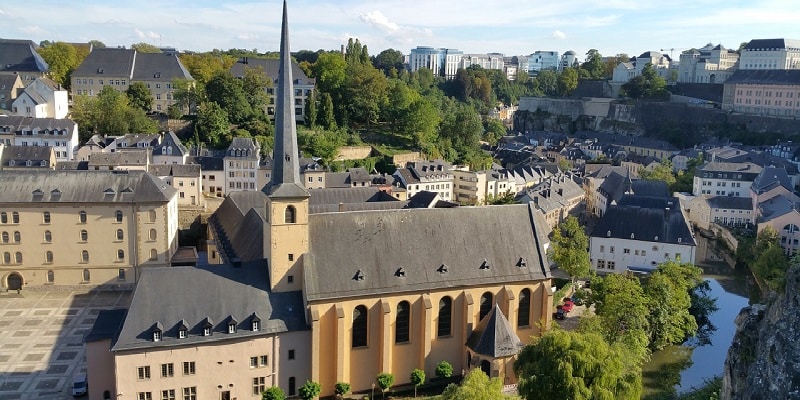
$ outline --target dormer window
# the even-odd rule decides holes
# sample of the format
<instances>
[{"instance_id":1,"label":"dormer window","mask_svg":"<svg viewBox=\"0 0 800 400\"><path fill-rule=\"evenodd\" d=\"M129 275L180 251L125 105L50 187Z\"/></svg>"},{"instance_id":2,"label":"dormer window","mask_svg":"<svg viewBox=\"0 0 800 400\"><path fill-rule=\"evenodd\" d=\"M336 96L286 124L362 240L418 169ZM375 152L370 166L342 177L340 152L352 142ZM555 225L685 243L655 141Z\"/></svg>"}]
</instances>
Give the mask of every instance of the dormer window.
<instances>
[{"instance_id":1,"label":"dormer window","mask_svg":"<svg viewBox=\"0 0 800 400\"><path fill-rule=\"evenodd\" d=\"M479 268L482 270L486 270L490 269L490 264L489 266L488 260L484 259L483 263L481 264Z\"/></svg>"},{"instance_id":2,"label":"dormer window","mask_svg":"<svg viewBox=\"0 0 800 400\"><path fill-rule=\"evenodd\" d=\"M231 334L236 333L236 324L232 322L228 324L228 333Z\"/></svg>"},{"instance_id":3,"label":"dormer window","mask_svg":"<svg viewBox=\"0 0 800 400\"><path fill-rule=\"evenodd\" d=\"M259 331L260 329L260 321L256 320L253 320L251 326L252 331L255 332Z\"/></svg>"},{"instance_id":4,"label":"dormer window","mask_svg":"<svg viewBox=\"0 0 800 400\"><path fill-rule=\"evenodd\" d=\"M161 341L162 337L162 331L158 329L157 329L153 331L153 340L154 342L158 342Z\"/></svg>"},{"instance_id":5,"label":"dormer window","mask_svg":"<svg viewBox=\"0 0 800 400\"><path fill-rule=\"evenodd\" d=\"M525 259L526 258L521 257L518 262L517 265L519 268L525 268L527 267L527 263Z\"/></svg>"},{"instance_id":6,"label":"dormer window","mask_svg":"<svg viewBox=\"0 0 800 400\"><path fill-rule=\"evenodd\" d=\"M203 334L203 336L211 336L211 327L204 327Z\"/></svg>"},{"instance_id":7,"label":"dormer window","mask_svg":"<svg viewBox=\"0 0 800 400\"><path fill-rule=\"evenodd\" d=\"M178 330L178 338L181 339L185 339L187 336L187 330L184 328L182 328Z\"/></svg>"}]
</instances>

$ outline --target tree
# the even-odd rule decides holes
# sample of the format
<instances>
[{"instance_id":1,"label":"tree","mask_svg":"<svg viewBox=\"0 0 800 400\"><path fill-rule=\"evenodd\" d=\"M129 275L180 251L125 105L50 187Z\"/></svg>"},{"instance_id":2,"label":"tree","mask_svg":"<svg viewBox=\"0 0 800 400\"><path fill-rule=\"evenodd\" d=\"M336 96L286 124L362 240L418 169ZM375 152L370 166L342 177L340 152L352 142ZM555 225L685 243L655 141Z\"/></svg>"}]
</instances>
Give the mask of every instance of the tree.
<instances>
[{"instance_id":1,"label":"tree","mask_svg":"<svg viewBox=\"0 0 800 400\"><path fill-rule=\"evenodd\" d=\"M356 63L348 65L347 76L344 86L344 92L347 99L347 112L354 120L369 125L376 122L379 115L380 111L387 101L388 80L384 75L370 64Z\"/></svg>"},{"instance_id":2,"label":"tree","mask_svg":"<svg viewBox=\"0 0 800 400\"><path fill-rule=\"evenodd\" d=\"M52 80L61 85L68 88L70 85L70 77L75 68L83 61L83 57L79 57L77 49L72 45L61 41L53 43L40 47L37 51L42 58L46 61L49 67L48 74Z\"/></svg>"},{"instance_id":3,"label":"tree","mask_svg":"<svg viewBox=\"0 0 800 400\"><path fill-rule=\"evenodd\" d=\"M262 400L285 400L285 395L282 389L278 387L274 386L267 389L267 390L262 393Z\"/></svg>"},{"instance_id":4,"label":"tree","mask_svg":"<svg viewBox=\"0 0 800 400\"><path fill-rule=\"evenodd\" d=\"M414 396L416 399L417 393L417 388L425 382L426 376L424 370L418 369L414 369L410 375L410 380L413 385L414 383Z\"/></svg>"},{"instance_id":5,"label":"tree","mask_svg":"<svg viewBox=\"0 0 800 400\"><path fill-rule=\"evenodd\" d=\"M300 397L304 400L311 400L315 398L320 395L321 389L321 384L313 381L307 380L299 389Z\"/></svg>"},{"instance_id":6,"label":"tree","mask_svg":"<svg viewBox=\"0 0 800 400\"><path fill-rule=\"evenodd\" d=\"M599 317L600 331L608 343L621 343L629 355L622 359L629 364L626 368L638 368L647 356L649 343L648 332L648 324L649 310L647 306L648 302L638 278L631 273L624 274L612 274L600 279L594 279L592 283L592 300L595 305L595 313Z\"/></svg>"},{"instance_id":7,"label":"tree","mask_svg":"<svg viewBox=\"0 0 800 400\"><path fill-rule=\"evenodd\" d=\"M209 101L217 103L227 114L230 121L235 124L243 123L253 115L253 110L248 100L247 94L244 88L243 81L234 77L231 73L227 71L215 74L208 82L205 87L206 95Z\"/></svg>"},{"instance_id":8,"label":"tree","mask_svg":"<svg viewBox=\"0 0 800 400\"><path fill-rule=\"evenodd\" d=\"M648 319L650 348L656 350L661 349L671 344L680 343L697 331L698 326L696 320L689 312L691 305L690 291L699 285L702 281L702 270L689 263L682 264L678 261L669 261L659 265L647 280L644 286L644 292L648 299L648 304L650 311Z\"/></svg>"},{"instance_id":9,"label":"tree","mask_svg":"<svg viewBox=\"0 0 800 400\"><path fill-rule=\"evenodd\" d=\"M789 266L789 262L783 250L779 244L770 244L758 257L751 267L753 274L765 283L768 289L775 292L782 292L785 286L785 275Z\"/></svg>"},{"instance_id":10,"label":"tree","mask_svg":"<svg viewBox=\"0 0 800 400\"><path fill-rule=\"evenodd\" d=\"M152 94L144 82L132 82L129 86L126 92L131 105L140 109L148 113L152 109L152 105L154 100Z\"/></svg>"},{"instance_id":11,"label":"tree","mask_svg":"<svg viewBox=\"0 0 800 400\"><path fill-rule=\"evenodd\" d=\"M313 129L317 126L318 114L317 96L316 91L312 90L306 101L304 113L305 115L305 121L306 126Z\"/></svg>"},{"instance_id":12,"label":"tree","mask_svg":"<svg viewBox=\"0 0 800 400\"><path fill-rule=\"evenodd\" d=\"M514 364L514 371L517 377L519 394L526 399L554 398L561 399L587 400L638 399L641 392L641 374L639 370L625 370L624 354L618 346L609 345L599 333L556 330L552 330L525 347L519 354Z\"/></svg>"},{"instance_id":13,"label":"tree","mask_svg":"<svg viewBox=\"0 0 800 400\"><path fill-rule=\"evenodd\" d=\"M670 189L677 181L674 173L671 161L669 159L663 158L660 163L651 170L642 167L639 172L640 178L644 180L657 181L664 181Z\"/></svg>"},{"instance_id":14,"label":"tree","mask_svg":"<svg viewBox=\"0 0 800 400\"><path fill-rule=\"evenodd\" d=\"M347 64L340 53L325 53L320 55L312 67L313 76L316 80L317 87L321 92L332 93L336 91L344 84L346 76L345 72Z\"/></svg>"},{"instance_id":15,"label":"tree","mask_svg":"<svg viewBox=\"0 0 800 400\"><path fill-rule=\"evenodd\" d=\"M590 49L586 54L586 61L580 67L582 78L591 79L602 79L605 75L605 66L601 55L597 49Z\"/></svg>"},{"instance_id":16,"label":"tree","mask_svg":"<svg viewBox=\"0 0 800 400\"><path fill-rule=\"evenodd\" d=\"M92 44L93 49L99 49L106 48L106 46L102 41L98 40L91 40L88 42L91 46Z\"/></svg>"},{"instance_id":17,"label":"tree","mask_svg":"<svg viewBox=\"0 0 800 400\"><path fill-rule=\"evenodd\" d=\"M642 71L641 75L635 77L622 86L624 93L629 97L636 99L648 99L663 100L669 98L669 93L666 89L666 80L658 75L651 63L647 63Z\"/></svg>"},{"instance_id":18,"label":"tree","mask_svg":"<svg viewBox=\"0 0 800 400\"><path fill-rule=\"evenodd\" d=\"M453 368L451 364L447 361L441 361L436 365L435 375L440 378L450 378L453 373Z\"/></svg>"},{"instance_id":19,"label":"tree","mask_svg":"<svg viewBox=\"0 0 800 400\"><path fill-rule=\"evenodd\" d=\"M230 129L227 113L215 102L204 102L198 108L198 115L195 127L200 139L205 143L215 146L220 144L222 138Z\"/></svg>"},{"instance_id":20,"label":"tree","mask_svg":"<svg viewBox=\"0 0 800 400\"><path fill-rule=\"evenodd\" d=\"M507 132L507 130L503 122L497 119L487 118L484 122L484 129L483 140L495 146L499 141Z\"/></svg>"},{"instance_id":21,"label":"tree","mask_svg":"<svg viewBox=\"0 0 800 400\"><path fill-rule=\"evenodd\" d=\"M544 96L556 96L558 93L558 75L554 71L548 70L543 70L545 71L540 71L534 81L537 86Z\"/></svg>"},{"instance_id":22,"label":"tree","mask_svg":"<svg viewBox=\"0 0 800 400\"><path fill-rule=\"evenodd\" d=\"M332 97L330 93L322 93L322 97L321 97L319 114L317 119L318 123L323 129L328 130L336 130L337 126L335 118L333 102Z\"/></svg>"},{"instance_id":23,"label":"tree","mask_svg":"<svg viewBox=\"0 0 800 400\"><path fill-rule=\"evenodd\" d=\"M463 380L460 385L449 384L441 396L441 400L496 400L505 398L502 392L502 383L499 378L489 378L481 369L472 369Z\"/></svg>"},{"instance_id":24,"label":"tree","mask_svg":"<svg viewBox=\"0 0 800 400\"><path fill-rule=\"evenodd\" d=\"M96 97L78 96L74 99L72 114L74 120L84 127L82 134L99 133L109 135L122 135L134 132L139 133L154 133L158 131L158 125L151 119L146 116L145 112L140 109L131 106L127 96L110 86L105 86Z\"/></svg>"},{"instance_id":25,"label":"tree","mask_svg":"<svg viewBox=\"0 0 800 400\"><path fill-rule=\"evenodd\" d=\"M173 98L175 101L174 105L180 109L185 110L190 114L194 114L198 105L204 99L204 95L199 91L195 82L184 79L174 79L172 82L172 86L175 90L174 91Z\"/></svg>"},{"instance_id":26,"label":"tree","mask_svg":"<svg viewBox=\"0 0 800 400\"><path fill-rule=\"evenodd\" d=\"M577 218L573 216L570 216L553 230L553 238L551 242L550 255L551 260L571 277L573 286L577 277L585 277L589 275L591 266L588 251L588 239L583 229L579 224Z\"/></svg>"},{"instance_id":27,"label":"tree","mask_svg":"<svg viewBox=\"0 0 800 400\"><path fill-rule=\"evenodd\" d=\"M577 71L573 68L567 66L558 76L557 84L558 88L558 94L561 96L567 96L571 94L577 88L578 80L578 75Z\"/></svg>"},{"instance_id":28,"label":"tree","mask_svg":"<svg viewBox=\"0 0 800 400\"><path fill-rule=\"evenodd\" d=\"M374 67L384 72L388 77L392 68L396 71L403 70L404 54L400 51L389 48L381 52L373 58L372 62Z\"/></svg>"},{"instance_id":29,"label":"tree","mask_svg":"<svg viewBox=\"0 0 800 400\"><path fill-rule=\"evenodd\" d=\"M266 89L273 86L272 79L268 77L262 67L257 68L246 68L242 80L242 85L245 97L250 106L252 114L263 116L269 99Z\"/></svg>"},{"instance_id":30,"label":"tree","mask_svg":"<svg viewBox=\"0 0 800 400\"><path fill-rule=\"evenodd\" d=\"M193 54L181 53L179 56L181 62L187 69L193 78L197 80L202 86L211 79L217 73L228 71L236 62L237 58L229 55L221 54L213 54L209 53Z\"/></svg>"},{"instance_id":31,"label":"tree","mask_svg":"<svg viewBox=\"0 0 800 400\"><path fill-rule=\"evenodd\" d=\"M140 43L135 43L131 45L131 49L133 49L141 53L161 53L161 50L157 47L151 44L146 43L142 42L138 42Z\"/></svg>"},{"instance_id":32,"label":"tree","mask_svg":"<svg viewBox=\"0 0 800 400\"><path fill-rule=\"evenodd\" d=\"M393 385L395 378L391 373L384 373L379 374L376 378L378 385L381 389L384 396L386 391Z\"/></svg>"},{"instance_id":33,"label":"tree","mask_svg":"<svg viewBox=\"0 0 800 400\"><path fill-rule=\"evenodd\" d=\"M503 205L514 204L516 203L515 199L515 195L510 189L504 193L500 195L496 196L491 195L487 195L485 202L486 205Z\"/></svg>"},{"instance_id":34,"label":"tree","mask_svg":"<svg viewBox=\"0 0 800 400\"><path fill-rule=\"evenodd\" d=\"M336 396L340 398L345 395L350 391L351 387L352 386L348 383L344 382L337 382L334 387L334 391L336 395Z\"/></svg>"}]
</instances>

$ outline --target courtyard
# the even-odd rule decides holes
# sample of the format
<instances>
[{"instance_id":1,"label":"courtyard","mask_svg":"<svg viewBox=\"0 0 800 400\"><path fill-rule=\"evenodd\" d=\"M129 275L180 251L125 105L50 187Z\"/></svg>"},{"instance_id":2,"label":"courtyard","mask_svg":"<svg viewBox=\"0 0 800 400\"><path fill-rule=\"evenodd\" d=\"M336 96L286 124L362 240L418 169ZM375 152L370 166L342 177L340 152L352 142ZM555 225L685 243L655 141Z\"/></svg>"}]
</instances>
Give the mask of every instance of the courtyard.
<instances>
[{"instance_id":1,"label":"courtyard","mask_svg":"<svg viewBox=\"0 0 800 400\"><path fill-rule=\"evenodd\" d=\"M82 341L84 336L91 328L101 309L127 308L132 293L128 291L24 291L0 292L0 400L33 399L71 399L71 387L73 376L86 371L85 352Z\"/></svg>"}]
</instances>

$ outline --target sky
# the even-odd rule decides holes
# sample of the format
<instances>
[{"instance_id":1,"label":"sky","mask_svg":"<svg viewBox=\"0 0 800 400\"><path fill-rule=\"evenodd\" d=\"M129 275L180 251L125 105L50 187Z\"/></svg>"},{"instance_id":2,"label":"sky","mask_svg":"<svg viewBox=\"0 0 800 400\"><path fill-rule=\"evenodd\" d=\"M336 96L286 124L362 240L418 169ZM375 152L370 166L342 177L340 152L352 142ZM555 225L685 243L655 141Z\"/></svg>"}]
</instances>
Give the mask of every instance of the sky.
<instances>
[{"instance_id":1,"label":"sky","mask_svg":"<svg viewBox=\"0 0 800 400\"><path fill-rule=\"evenodd\" d=\"M736 49L740 43L759 38L781 38L800 39L800 0L521 0L517 1L481 0L289 0L290 45L292 50L336 50L350 38L358 38L373 55L390 48L407 53L416 46L456 48L467 53L499 52L509 56L530 54L537 50L575 51L580 55L597 48L603 55L627 54L633 56L652 50L674 53L712 43ZM192 51L236 48L262 51L278 51L282 0L78 0L46 0L12 1L0 1L0 38L81 42L99 40L110 46L128 46L140 42Z\"/></svg>"}]
</instances>

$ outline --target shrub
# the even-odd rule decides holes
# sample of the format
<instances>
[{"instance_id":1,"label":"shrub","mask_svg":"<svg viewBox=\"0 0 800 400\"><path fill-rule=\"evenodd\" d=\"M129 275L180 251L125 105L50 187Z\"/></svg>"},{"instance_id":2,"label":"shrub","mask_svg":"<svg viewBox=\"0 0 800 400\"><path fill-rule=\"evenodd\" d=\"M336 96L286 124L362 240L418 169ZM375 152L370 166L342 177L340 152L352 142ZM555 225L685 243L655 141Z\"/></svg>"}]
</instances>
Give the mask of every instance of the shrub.
<instances>
[{"instance_id":1,"label":"shrub","mask_svg":"<svg viewBox=\"0 0 800 400\"><path fill-rule=\"evenodd\" d=\"M438 362L435 372L436 376L442 378L450 378L453 373L453 367L449 362L445 361Z\"/></svg>"},{"instance_id":2,"label":"shrub","mask_svg":"<svg viewBox=\"0 0 800 400\"><path fill-rule=\"evenodd\" d=\"M262 400L285 400L285 395L282 389L278 387L272 386L262 393Z\"/></svg>"},{"instance_id":3,"label":"shrub","mask_svg":"<svg viewBox=\"0 0 800 400\"><path fill-rule=\"evenodd\" d=\"M343 396L349 392L351 388L351 384L344 382L337 382L334 387L335 393L338 396Z\"/></svg>"}]
</instances>

